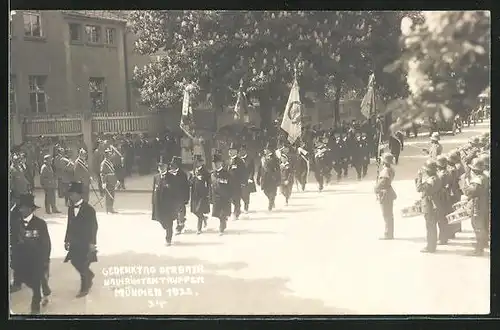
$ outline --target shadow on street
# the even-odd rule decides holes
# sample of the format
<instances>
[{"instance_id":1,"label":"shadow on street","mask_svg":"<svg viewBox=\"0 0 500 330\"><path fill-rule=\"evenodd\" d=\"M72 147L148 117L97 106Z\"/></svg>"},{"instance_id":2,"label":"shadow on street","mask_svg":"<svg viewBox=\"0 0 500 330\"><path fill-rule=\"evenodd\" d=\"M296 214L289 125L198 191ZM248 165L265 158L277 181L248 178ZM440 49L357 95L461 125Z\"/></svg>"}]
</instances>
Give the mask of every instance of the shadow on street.
<instances>
[{"instance_id":1,"label":"shadow on street","mask_svg":"<svg viewBox=\"0 0 500 330\"><path fill-rule=\"evenodd\" d=\"M131 314L136 315L153 314L162 315L203 314L261 314L353 314L357 312L345 309L326 307L321 301L294 296L286 286L287 278L242 279L215 273L219 271L237 271L246 268L247 264L243 262L235 262L223 264L214 264L195 258L186 259L157 255L128 252L117 255L99 257L99 262L91 266L96 275L91 293L85 298L75 298L79 285L79 278L72 266L59 259L52 259L50 284L53 292L50 303L42 310L42 314L75 315L110 315ZM118 295L124 294L119 284L114 286L108 282L113 276L104 276L103 269L128 265L155 267L158 276L177 278L188 276L198 278L199 283L168 284L159 282L155 285L139 284L130 287L137 289L156 289L156 292L161 292L161 296L151 297L123 297ZM24 289L11 295L11 309L17 314L22 314L28 311L31 294L30 289ZM160 267L171 267L174 266L203 266L203 272L189 275L159 275ZM146 275L123 275L123 277L146 278Z\"/></svg>"}]
</instances>

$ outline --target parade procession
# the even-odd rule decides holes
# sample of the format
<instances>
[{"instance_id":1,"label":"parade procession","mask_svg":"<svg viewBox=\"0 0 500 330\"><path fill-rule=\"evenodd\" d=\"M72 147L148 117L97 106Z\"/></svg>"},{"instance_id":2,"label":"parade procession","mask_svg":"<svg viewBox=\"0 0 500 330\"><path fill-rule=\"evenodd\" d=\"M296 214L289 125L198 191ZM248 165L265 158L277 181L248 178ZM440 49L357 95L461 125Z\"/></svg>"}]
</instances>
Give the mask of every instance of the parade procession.
<instances>
[{"instance_id":1,"label":"parade procession","mask_svg":"<svg viewBox=\"0 0 500 330\"><path fill-rule=\"evenodd\" d=\"M282 87L271 90L280 96L259 97L267 77L250 74L256 58L248 58L249 72L240 71L239 56L232 69L231 85L240 86L223 97L231 104L213 112L218 124L210 131L195 110L203 97L212 98L223 83L217 80L204 86L205 72L190 67L180 76L173 56L159 79L173 79L157 90L173 89L162 100L176 96L175 106L165 110L178 113L178 121L168 121L158 130L147 133L123 129L94 133L91 139L49 133L23 137L21 143L11 144L9 164L9 278L11 315L204 314L481 314L489 303L489 265L491 237L490 156L491 142L488 98L482 94L489 81L472 97L474 102L437 106L426 101L422 85L415 89L410 67L405 86L408 102L401 97L381 95L394 85L393 72L370 69L355 83L329 75L335 101L327 110L332 115L325 120L310 104L310 90L318 87L308 80L312 70L327 70L327 66L314 69L306 53L289 51L295 46L282 47L295 55L287 62ZM128 13L132 31L140 36L135 52L145 53L145 36L139 33L151 20L172 32L180 41L186 28L199 33L208 19L230 24L212 11L186 11L184 20L165 23L162 11L139 11ZM144 78L151 64L133 73L136 80L142 79L140 92L143 102L153 102L147 91L156 79ZM416 52L406 40L417 30L417 18L410 33L399 15L401 23L400 42L407 53ZM172 39L172 54L188 52L195 62L203 58L186 44ZM341 90L347 100L347 88L354 89L359 100L350 110L341 107ZM315 34L322 45L330 40L332 32L309 32L293 28L293 32L310 39ZM201 43L206 56L220 46L216 32ZM270 56L290 56L257 44L264 61ZM261 108L279 99L270 111L256 110L256 98ZM295 18L288 12L278 12L273 19ZM245 39L246 28L236 32L235 40ZM346 61L332 57L332 64L350 66ZM270 57L269 63L278 71L279 59ZM317 26L330 26L329 18L318 20ZM474 290L462 295L455 292L475 285ZM265 36L274 34L271 26L263 26ZM425 22L435 16L415 13ZM321 52L336 51L327 45ZM359 74L338 69L347 75Z\"/></svg>"}]
</instances>

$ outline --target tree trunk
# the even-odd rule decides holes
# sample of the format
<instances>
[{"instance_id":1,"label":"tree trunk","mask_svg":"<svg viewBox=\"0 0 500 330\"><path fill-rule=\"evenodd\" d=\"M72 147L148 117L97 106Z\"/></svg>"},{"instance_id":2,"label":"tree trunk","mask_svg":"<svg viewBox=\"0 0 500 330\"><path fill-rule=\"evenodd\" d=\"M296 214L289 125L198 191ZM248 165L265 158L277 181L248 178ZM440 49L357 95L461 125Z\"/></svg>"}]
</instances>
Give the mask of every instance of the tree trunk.
<instances>
[{"instance_id":1,"label":"tree trunk","mask_svg":"<svg viewBox=\"0 0 500 330\"><path fill-rule=\"evenodd\" d=\"M334 124L337 125L340 123L340 102L342 89L342 85L340 81L337 81L334 87L335 89L335 96L334 100L333 109L334 113L333 114L334 120Z\"/></svg>"}]
</instances>

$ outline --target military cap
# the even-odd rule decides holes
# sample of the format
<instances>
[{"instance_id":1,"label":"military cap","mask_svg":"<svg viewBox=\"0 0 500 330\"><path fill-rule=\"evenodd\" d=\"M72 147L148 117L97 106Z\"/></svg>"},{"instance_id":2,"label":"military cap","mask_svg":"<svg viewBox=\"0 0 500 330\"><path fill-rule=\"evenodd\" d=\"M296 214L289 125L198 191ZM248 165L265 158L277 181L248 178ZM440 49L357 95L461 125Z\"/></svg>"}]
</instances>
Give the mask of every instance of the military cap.
<instances>
[{"instance_id":1,"label":"military cap","mask_svg":"<svg viewBox=\"0 0 500 330\"><path fill-rule=\"evenodd\" d=\"M483 172L485 169L485 165L483 161L479 158L474 158L471 163L471 164L468 165L471 169L476 171Z\"/></svg>"},{"instance_id":2,"label":"military cap","mask_svg":"<svg viewBox=\"0 0 500 330\"><path fill-rule=\"evenodd\" d=\"M446 167L448 163L447 161L447 157L444 155L439 155L436 160L437 165L440 167Z\"/></svg>"},{"instance_id":3,"label":"military cap","mask_svg":"<svg viewBox=\"0 0 500 330\"><path fill-rule=\"evenodd\" d=\"M436 161L430 159L426 161L423 167L423 169L429 172L434 173L437 171L437 165Z\"/></svg>"}]
</instances>

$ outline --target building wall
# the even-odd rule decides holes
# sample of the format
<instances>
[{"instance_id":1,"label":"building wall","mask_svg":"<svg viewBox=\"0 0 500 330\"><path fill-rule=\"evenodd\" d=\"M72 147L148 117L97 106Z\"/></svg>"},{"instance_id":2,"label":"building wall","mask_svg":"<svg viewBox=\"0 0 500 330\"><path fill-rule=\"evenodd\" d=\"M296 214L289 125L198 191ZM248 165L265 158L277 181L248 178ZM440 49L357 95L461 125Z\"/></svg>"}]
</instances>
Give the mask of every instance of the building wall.
<instances>
[{"instance_id":1,"label":"building wall","mask_svg":"<svg viewBox=\"0 0 500 330\"><path fill-rule=\"evenodd\" d=\"M107 104L106 109L110 112L137 112L148 110L138 104L139 95L132 90L131 82L135 65L144 65L149 61L149 57L135 54L133 50L134 43L134 37L125 32L125 22L115 20L83 16L61 11L41 11L43 38L26 38L24 34L23 11L19 11L12 17L11 60L11 74L15 76L16 103L19 112L30 113L28 75L46 75L47 110L51 113L78 112L89 111L91 106L89 90L89 77L101 77L105 79L105 92ZM102 26L101 38L104 42L106 26L115 29L115 45L91 44L86 43L84 27L86 24ZM81 32L82 42L74 42L70 41L69 23L81 24Z\"/></svg>"}]
</instances>

